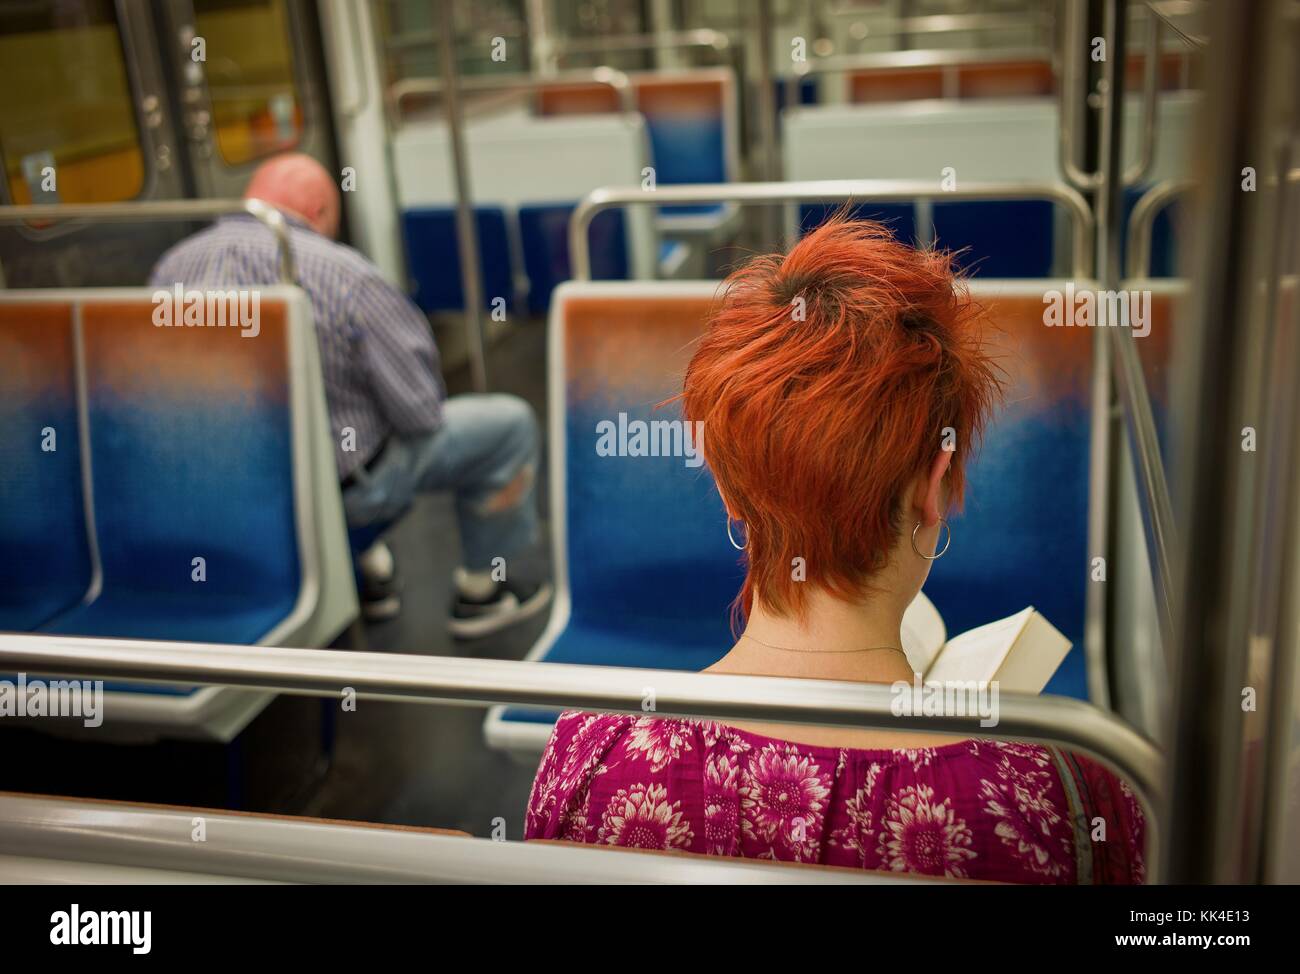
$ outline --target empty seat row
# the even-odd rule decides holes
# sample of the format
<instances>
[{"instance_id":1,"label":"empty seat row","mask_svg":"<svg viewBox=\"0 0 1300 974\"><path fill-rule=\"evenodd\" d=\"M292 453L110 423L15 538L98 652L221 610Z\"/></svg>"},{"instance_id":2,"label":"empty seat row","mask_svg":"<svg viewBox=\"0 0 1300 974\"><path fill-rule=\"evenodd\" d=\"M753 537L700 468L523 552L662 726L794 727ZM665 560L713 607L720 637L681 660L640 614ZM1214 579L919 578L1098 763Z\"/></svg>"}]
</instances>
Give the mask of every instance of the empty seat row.
<instances>
[{"instance_id":1,"label":"empty seat row","mask_svg":"<svg viewBox=\"0 0 1300 974\"><path fill-rule=\"evenodd\" d=\"M973 183L1059 183L1057 106L1053 99L1029 98L1003 102L925 102L900 113L893 105L829 106L796 109L783 114L786 177L798 181L832 179L934 180L936 188L960 189ZM991 277L1037 278L1067 272L1071 264L1064 215L1050 202L1030 198L992 201L945 200L940 197L926 204L864 205L863 213L886 215L901 238L967 252L958 257L971 274ZM1151 183L1185 177L1183 148L1190 133L1198 96L1182 92L1162 96L1158 119L1155 162L1148 179ZM1153 273L1170 274L1175 261L1170 213L1157 219L1152 250ZM791 207L790 224L798 219L804 230L820 221L824 208L806 207L799 214ZM1136 135L1142 111L1138 97L1126 102L1125 124ZM1147 187L1138 186L1125 191L1128 210ZM1138 156L1133 139L1126 139L1130 166Z\"/></svg>"},{"instance_id":2,"label":"empty seat row","mask_svg":"<svg viewBox=\"0 0 1300 974\"><path fill-rule=\"evenodd\" d=\"M486 305L544 313L555 284L569 277L567 222L578 201L598 187L728 182L738 173L738 128L734 74L729 68L631 75L637 113L621 114L615 91L607 86L568 84L544 87L537 92L535 110L470 119L465 132ZM446 130L440 122L410 121L394 137L395 171L409 271L416 301L427 313L463 308L455 217L455 189ZM730 204L666 205L656 213L602 214L592 225L593 274L599 279L647 278L674 273L695 236L712 240L735 224L736 208Z\"/></svg>"},{"instance_id":3,"label":"empty seat row","mask_svg":"<svg viewBox=\"0 0 1300 974\"><path fill-rule=\"evenodd\" d=\"M0 295L0 456L0 628L61 634L249 644L328 645L356 616L357 606L310 305L298 288L270 287L257 291L256 328L159 326L153 292L143 289L10 292ZM232 712L247 721L256 693L223 689L109 684L108 720L123 726L144 718L154 726L230 738Z\"/></svg>"}]
</instances>

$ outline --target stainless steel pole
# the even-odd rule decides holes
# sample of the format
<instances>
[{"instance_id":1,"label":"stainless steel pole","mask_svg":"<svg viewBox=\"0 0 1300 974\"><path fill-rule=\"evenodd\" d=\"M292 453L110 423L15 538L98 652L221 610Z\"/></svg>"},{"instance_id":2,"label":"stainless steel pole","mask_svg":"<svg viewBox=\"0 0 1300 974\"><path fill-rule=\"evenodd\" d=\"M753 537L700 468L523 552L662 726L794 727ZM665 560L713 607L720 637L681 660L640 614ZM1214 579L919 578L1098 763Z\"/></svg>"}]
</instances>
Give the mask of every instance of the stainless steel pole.
<instances>
[{"instance_id":1,"label":"stainless steel pole","mask_svg":"<svg viewBox=\"0 0 1300 974\"><path fill-rule=\"evenodd\" d=\"M776 182L782 178L777 126L777 111L772 60L773 21L771 0L758 0L756 7L756 25L753 39L754 51L757 61L757 96L758 126L763 162L762 167L764 180ZM776 247L782 244L783 209L777 206L768 206L764 215L764 222L769 244Z\"/></svg>"},{"instance_id":2,"label":"stainless steel pole","mask_svg":"<svg viewBox=\"0 0 1300 974\"><path fill-rule=\"evenodd\" d=\"M466 342L471 370L473 388L480 393L488 390L483 331L483 312L484 298L479 260L479 249L463 130L463 118L455 46L454 0L438 0L441 17L441 29L439 33L439 52L444 83L443 94L446 100L446 114L457 196L456 219L464 305Z\"/></svg>"},{"instance_id":3,"label":"stainless steel pole","mask_svg":"<svg viewBox=\"0 0 1300 974\"><path fill-rule=\"evenodd\" d=\"M1277 570L1260 562L1263 551L1280 561L1286 554L1271 535L1288 521L1284 513L1271 523L1260 490L1281 460L1267 454L1279 433L1293 435L1294 417L1267 416L1270 363L1266 358L1270 228L1275 198L1262 193L1266 173L1259 172L1260 191L1243 192L1243 168L1267 169L1275 165L1277 104L1283 95L1277 80L1290 53L1282 50L1289 5L1275 0L1244 0L1236 4L1211 5L1206 106L1198 132L1200 186L1195 258L1188 276L1195 286L1180 322L1174 374L1182 380L1173 410L1179 421L1181 578L1174 705L1167 739L1171 742L1169 831L1170 881L1185 883L1254 882L1258 851L1258 767L1265 755L1259 739L1273 693L1288 693L1291 688L1267 686L1269 665L1279 646L1276 630L1255 627L1260 572ZM1258 427L1259 452L1243 450L1243 427ZM1257 709L1245 707L1245 690L1255 689ZM1284 473L1280 488L1295 494Z\"/></svg>"}]
</instances>

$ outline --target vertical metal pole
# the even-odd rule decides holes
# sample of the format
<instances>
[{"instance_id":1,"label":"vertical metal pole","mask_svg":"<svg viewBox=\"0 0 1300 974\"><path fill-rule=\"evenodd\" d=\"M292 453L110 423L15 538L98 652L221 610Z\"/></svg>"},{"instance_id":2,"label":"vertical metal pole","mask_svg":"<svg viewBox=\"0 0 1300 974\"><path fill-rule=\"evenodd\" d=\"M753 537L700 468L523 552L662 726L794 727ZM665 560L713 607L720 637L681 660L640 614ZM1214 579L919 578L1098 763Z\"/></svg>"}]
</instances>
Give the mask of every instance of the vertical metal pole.
<instances>
[{"instance_id":1,"label":"vertical metal pole","mask_svg":"<svg viewBox=\"0 0 1300 974\"><path fill-rule=\"evenodd\" d=\"M682 62L678 51L664 41L675 29L673 13L673 0L651 0L649 12L652 30L659 42L655 50L655 65L658 70L670 70L682 67Z\"/></svg>"},{"instance_id":2,"label":"vertical metal pole","mask_svg":"<svg viewBox=\"0 0 1300 974\"><path fill-rule=\"evenodd\" d=\"M771 0L756 0L756 27L753 41L757 58L757 74L758 96L756 100L759 116L758 121L763 163L763 178L769 181L780 181L781 175L777 126L777 113L772 60L773 21ZM782 231L784 207L770 206L765 208L765 221L771 245L780 245L783 235Z\"/></svg>"},{"instance_id":3,"label":"vertical metal pole","mask_svg":"<svg viewBox=\"0 0 1300 974\"><path fill-rule=\"evenodd\" d=\"M526 16L530 41L530 49L533 75L551 76L557 73L558 67L554 51L553 24L547 0L526 0Z\"/></svg>"},{"instance_id":4,"label":"vertical metal pole","mask_svg":"<svg viewBox=\"0 0 1300 974\"><path fill-rule=\"evenodd\" d=\"M1109 661L1107 655L1109 611L1108 583L1092 581L1091 560L1099 557L1109 563L1111 552L1111 521L1116 421L1114 416L1111 343L1106 329L1096 328L1092 336L1093 348L1089 458L1088 557L1085 596L1084 648L1090 701L1101 708L1110 709ZM1125 0L1104 0L1103 35L1107 46L1101 82L1102 108L1098 116L1098 164L1094 211L1096 215L1094 266L1103 289L1118 288L1120 272L1120 247L1122 236L1122 106L1125 54ZM1077 12L1070 10L1066 33L1066 64L1080 64L1085 53L1068 47L1088 43L1088 38L1078 28ZM1073 124L1073 112L1061 112L1060 125ZM1073 141L1065 138L1062 151ZM1086 106L1073 106L1077 112Z\"/></svg>"},{"instance_id":5,"label":"vertical metal pole","mask_svg":"<svg viewBox=\"0 0 1300 974\"><path fill-rule=\"evenodd\" d=\"M483 312L484 298L479 260L479 249L463 133L463 116L458 80L458 68L455 50L455 24L453 0L438 0L440 8L439 54L443 75L445 108L457 196L456 220L464 302L466 341L474 390L480 392L487 391L487 380L483 333Z\"/></svg>"},{"instance_id":6,"label":"vertical metal pole","mask_svg":"<svg viewBox=\"0 0 1300 974\"><path fill-rule=\"evenodd\" d=\"M1280 64L1285 5L1268 0L1244 0L1236 4L1212 5L1206 103L1198 131L1200 186L1195 257L1189 277L1195 284L1179 326L1174 375L1180 381L1173 413L1179 420L1179 477L1182 550L1174 704L1170 722L1168 877L1172 883L1252 882L1256 841L1244 749L1250 722L1260 716L1244 712L1243 689L1254 684L1277 646L1272 633L1257 633L1251 621L1261 533L1279 528L1264 522L1257 502L1261 473L1270 457L1242 450L1242 426L1259 426L1259 443L1268 443L1267 429L1279 421L1260 414L1267 380L1261 307L1268 266L1266 227L1271 204L1262 198L1270 160L1268 127L1278 87L1269 72ZM1259 191L1242 192L1242 170L1249 165L1258 171ZM1268 692L1288 692L1289 688L1255 686L1266 713ZM1264 665L1252 672L1254 656Z\"/></svg>"}]
</instances>

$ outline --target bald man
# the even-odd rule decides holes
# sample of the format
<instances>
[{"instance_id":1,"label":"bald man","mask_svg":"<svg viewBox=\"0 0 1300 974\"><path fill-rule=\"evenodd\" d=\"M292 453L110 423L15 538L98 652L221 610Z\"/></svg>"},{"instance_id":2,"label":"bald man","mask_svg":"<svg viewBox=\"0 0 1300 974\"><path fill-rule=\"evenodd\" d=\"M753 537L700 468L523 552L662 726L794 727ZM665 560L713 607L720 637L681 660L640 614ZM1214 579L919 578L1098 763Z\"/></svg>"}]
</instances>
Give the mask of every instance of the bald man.
<instances>
[{"instance_id":1,"label":"bald man","mask_svg":"<svg viewBox=\"0 0 1300 974\"><path fill-rule=\"evenodd\" d=\"M345 511L354 535L380 533L409 507L416 494L447 490L454 492L464 563L454 571L455 591L448 626L457 638L485 636L537 613L551 598L551 585L522 571L531 559L518 559L536 544L537 518L533 485L539 452L537 423L528 404L505 394L446 397L437 350L426 316L362 254L333 240L339 229L340 193L327 171L309 155L287 154L269 160L255 171L244 195L276 205L288 217L298 282L312 301ZM224 218L165 253L150 276L153 287L236 288L271 284L279 279L276 239L255 218L242 214ZM363 606L369 619L386 618L401 609L390 558L382 547L361 556Z\"/></svg>"}]
</instances>

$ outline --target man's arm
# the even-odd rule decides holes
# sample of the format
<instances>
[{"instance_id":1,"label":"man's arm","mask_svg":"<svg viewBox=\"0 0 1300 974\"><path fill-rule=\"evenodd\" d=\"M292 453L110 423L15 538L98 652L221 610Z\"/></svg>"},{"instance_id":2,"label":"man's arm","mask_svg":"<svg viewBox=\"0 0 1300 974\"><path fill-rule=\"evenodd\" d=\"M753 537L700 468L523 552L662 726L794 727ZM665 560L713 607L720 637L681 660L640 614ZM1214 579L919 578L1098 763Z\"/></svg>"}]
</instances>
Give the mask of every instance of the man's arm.
<instances>
[{"instance_id":1,"label":"man's arm","mask_svg":"<svg viewBox=\"0 0 1300 974\"><path fill-rule=\"evenodd\" d=\"M404 435L432 432L442 425L442 401L446 394L440 373L440 360L426 317L410 299L378 274L364 276L353 289L349 301L349 318L359 337L359 349L370 377L371 388L380 408L398 433Z\"/></svg>"}]
</instances>

